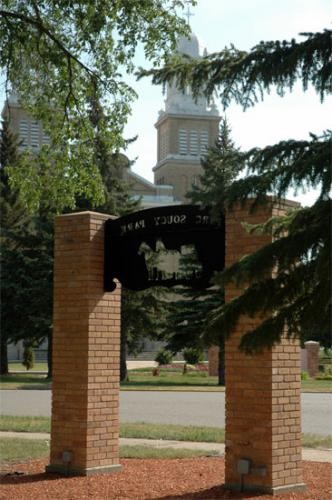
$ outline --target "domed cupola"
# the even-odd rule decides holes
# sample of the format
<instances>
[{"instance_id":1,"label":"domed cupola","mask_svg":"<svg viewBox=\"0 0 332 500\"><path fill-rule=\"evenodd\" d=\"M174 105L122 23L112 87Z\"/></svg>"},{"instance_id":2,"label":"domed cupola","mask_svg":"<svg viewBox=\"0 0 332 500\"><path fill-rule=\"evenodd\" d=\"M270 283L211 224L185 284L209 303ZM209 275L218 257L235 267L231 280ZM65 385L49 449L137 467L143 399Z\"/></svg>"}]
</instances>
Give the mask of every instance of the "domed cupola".
<instances>
[{"instance_id":1,"label":"domed cupola","mask_svg":"<svg viewBox=\"0 0 332 500\"><path fill-rule=\"evenodd\" d=\"M178 89L174 84L168 84L165 103L165 112L168 113L197 114L202 115L206 114L209 115L217 115L218 113L215 108L208 104L207 99L203 96L194 100L189 88L184 90L185 91ZM201 57L199 51L199 42L197 37L194 33L190 33L189 37L180 37L177 43L177 47L176 52L192 58L197 59ZM163 110L160 114L163 115Z\"/></svg>"},{"instance_id":2,"label":"domed cupola","mask_svg":"<svg viewBox=\"0 0 332 500\"><path fill-rule=\"evenodd\" d=\"M199 56L199 42L197 37L194 33L190 33L189 37L180 37L177 43L177 52L181 54L187 55L193 58L198 58Z\"/></svg>"}]
</instances>

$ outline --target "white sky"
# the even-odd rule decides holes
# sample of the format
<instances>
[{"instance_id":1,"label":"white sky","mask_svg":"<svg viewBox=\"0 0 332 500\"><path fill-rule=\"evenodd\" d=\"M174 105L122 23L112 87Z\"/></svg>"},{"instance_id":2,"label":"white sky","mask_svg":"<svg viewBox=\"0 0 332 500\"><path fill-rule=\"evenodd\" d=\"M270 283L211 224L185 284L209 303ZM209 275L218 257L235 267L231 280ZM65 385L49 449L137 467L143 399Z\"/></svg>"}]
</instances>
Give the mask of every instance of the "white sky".
<instances>
[{"instance_id":1,"label":"white sky","mask_svg":"<svg viewBox=\"0 0 332 500\"><path fill-rule=\"evenodd\" d=\"M198 0L198 5L190 10L194 13L190 20L192 30L199 38L202 48L206 47L209 53L217 51L232 43L239 49L248 50L261 41L297 38L298 33L309 31L315 32L331 27L332 15L332 0ZM325 129L332 128L331 118L332 114L332 96L320 104L319 96L311 89L304 94L299 84L290 95L289 91L283 99L275 95L265 96L264 101L245 112L238 106L233 105L227 109L227 117L232 129L233 139L237 146L245 150L255 146L263 146L291 138L296 139L307 139L309 132L319 133ZM152 168L156 162L156 131L154 127L159 111L164 105L164 97L160 88L152 85L148 79L144 79L139 82L132 82L139 96L134 106L125 131L127 137L139 136L136 142L128 148L126 153L130 159L138 158L132 168L135 172L149 180L153 180ZM300 197L301 202L306 204L312 202L312 193ZM149 64L141 60L138 63L148 68ZM294 198L291 192L289 198Z\"/></svg>"}]
</instances>

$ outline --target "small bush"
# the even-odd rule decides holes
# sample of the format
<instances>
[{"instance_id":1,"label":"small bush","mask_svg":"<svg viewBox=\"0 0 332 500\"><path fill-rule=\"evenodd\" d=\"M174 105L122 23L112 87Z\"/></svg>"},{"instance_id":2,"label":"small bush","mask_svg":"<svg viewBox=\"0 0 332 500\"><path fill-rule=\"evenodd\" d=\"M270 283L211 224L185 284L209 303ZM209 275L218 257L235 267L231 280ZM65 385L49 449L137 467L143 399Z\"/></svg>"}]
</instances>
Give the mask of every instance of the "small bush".
<instances>
[{"instance_id":1,"label":"small bush","mask_svg":"<svg viewBox=\"0 0 332 500\"><path fill-rule=\"evenodd\" d=\"M306 371L302 371L301 374L301 379L302 381L310 379L309 378L309 376L307 372Z\"/></svg>"},{"instance_id":2,"label":"small bush","mask_svg":"<svg viewBox=\"0 0 332 500\"><path fill-rule=\"evenodd\" d=\"M188 348L184 349L183 353L183 357L186 363L190 364L191 365L195 365L199 363L203 360L203 353L201 349L200 348L190 347L192 348Z\"/></svg>"},{"instance_id":3,"label":"small bush","mask_svg":"<svg viewBox=\"0 0 332 500\"><path fill-rule=\"evenodd\" d=\"M31 345L25 345L24 348L23 356L22 365L26 367L27 370L30 370L34 365L34 353L33 349Z\"/></svg>"},{"instance_id":4,"label":"small bush","mask_svg":"<svg viewBox=\"0 0 332 500\"><path fill-rule=\"evenodd\" d=\"M159 365L166 365L171 363L172 361L172 353L169 351L165 349L161 349L157 354L155 360Z\"/></svg>"},{"instance_id":5,"label":"small bush","mask_svg":"<svg viewBox=\"0 0 332 500\"><path fill-rule=\"evenodd\" d=\"M332 374L327 374L329 373L321 375L315 377L315 380L326 380L331 381L332 379Z\"/></svg>"}]
</instances>

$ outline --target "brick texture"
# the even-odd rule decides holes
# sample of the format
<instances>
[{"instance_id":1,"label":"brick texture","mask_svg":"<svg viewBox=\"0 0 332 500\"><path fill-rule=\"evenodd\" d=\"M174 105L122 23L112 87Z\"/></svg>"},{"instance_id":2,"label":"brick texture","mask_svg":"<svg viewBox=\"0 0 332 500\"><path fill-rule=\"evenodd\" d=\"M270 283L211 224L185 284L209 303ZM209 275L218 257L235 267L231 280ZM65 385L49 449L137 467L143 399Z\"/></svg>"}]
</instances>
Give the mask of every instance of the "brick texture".
<instances>
[{"instance_id":1,"label":"brick texture","mask_svg":"<svg viewBox=\"0 0 332 500\"><path fill-rule=\"evenodd\" d=\"M307 341L305 343L306 357L307 357L306 362L307 371L310 377L315 377L319 372L319 349L320 347L318 342L314 341Z\"/></svg>"},{"instance_id":2,"label":"brick texture","mask_svg":"<svg viewBox=\"0 0 332 500\"><path fill-rule=\"evenodd\" d=\"M227 341L225 361L226 371L226 483L230 488L239 489L243 480L243 488L275 493L303 488L301 469L300 381L300 357L298 344L285 338L280 344L271 350L267 350L260 354L251 356L242 353L237 349L242 335L261 321L258 317L243 317L239 321L234 332ZM253 252L271 241L271 237L267 235L249 235L241 224L247 222L252 224L262 222L273 216L281 214L293 203L287 202L271 203L250 214L250 205L235 208L226 217L226 266L229 266L245 255ZM257 471L241 477L237 471L238 459L249 459L253 468L266 467L266 475L260 475ZM242 294L244 285L228 284L225 292L226 302Z\"/></svg>"},{"instance_id":3,"label":"brick texture","mask_svg":"<svg viewBox=\"0 0 332 500\"><path fill-rule=\"evenodd\" d=\"M209 347L208 352L208 370L209 376L218 376L219 360L219 347L214 345L214 346Z\"/></svg>"},{"instance_id":4,"label":"brick texture","mask_svg":"<svg viewBox=\"0 0 332 500\"><path fill-rule=\"evenodd\" d=\"M94 472L114 470L119 467L118 454L120 321L120 304L121 294L119 286L113 293L103 293L104 230L104 222L109 216L88 212L57 216L55 223L54 313L53 320L53 362L51 443L50 464L46 470L69 473L88 474ZM63 451L69 451L71 456L69 464L63 461Z\"/></svg>"}]
</instances>

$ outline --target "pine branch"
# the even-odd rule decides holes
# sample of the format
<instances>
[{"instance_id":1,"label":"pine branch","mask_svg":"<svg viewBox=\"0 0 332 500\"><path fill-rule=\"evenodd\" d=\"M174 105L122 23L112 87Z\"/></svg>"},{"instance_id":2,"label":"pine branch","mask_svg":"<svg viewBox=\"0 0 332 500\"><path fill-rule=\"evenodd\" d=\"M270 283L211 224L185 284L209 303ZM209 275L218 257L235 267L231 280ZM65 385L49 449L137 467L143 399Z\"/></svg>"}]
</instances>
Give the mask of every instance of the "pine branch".
<instances>
[{"instance_id":1,"label":"pine branch","mask_svg":"<svg viewBox=\"0 0 332 500\"><path fill-rule=\"evenodd\" d=\"M161 69L140 70L137 77L152 76L153 84L160 84L173 83L183 90L189 85L195 97L201 94L211 97L214 92L218 91L223 105L227 107L232 99L246 108L253 105L274 87L280 96L284 95L285 89L291 90L297 80L301 80L304 92L310 82L323 100L325 95L332 92L332 50L331 37L332 31L326 29L322 32L316 33L300 33L307 38L301 42L289 41L281 41L262 42L256 46L249 52L239 51L232 46L218 53L212 54L197 61L180 59L172 60Z\"/></svg>"}]
</instances>

